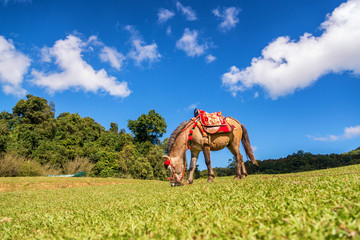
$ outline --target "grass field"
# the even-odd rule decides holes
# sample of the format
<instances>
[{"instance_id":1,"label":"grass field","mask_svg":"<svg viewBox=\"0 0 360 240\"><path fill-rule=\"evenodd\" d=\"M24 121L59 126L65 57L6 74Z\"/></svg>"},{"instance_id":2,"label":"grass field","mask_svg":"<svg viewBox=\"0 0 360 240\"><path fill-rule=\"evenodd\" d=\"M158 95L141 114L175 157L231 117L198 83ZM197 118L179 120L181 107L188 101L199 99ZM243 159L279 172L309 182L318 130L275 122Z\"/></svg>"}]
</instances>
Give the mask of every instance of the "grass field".
<instances>
[{"instance_id":1,"label":"grass field","mask_svg":"<svg viewBox=\"0 0 360 240\"><path fill-rule=\"evenodd\" d=\"M250 175L243 181L233 181L231 177L215 178L215 183L207 184L206 179L196 180L193 185L174 188L167 182L115 179L77 178L0 178L0 239L210 239L360 239L360 164L341 168L284 175Z\"/></svg>"}]
</instances>

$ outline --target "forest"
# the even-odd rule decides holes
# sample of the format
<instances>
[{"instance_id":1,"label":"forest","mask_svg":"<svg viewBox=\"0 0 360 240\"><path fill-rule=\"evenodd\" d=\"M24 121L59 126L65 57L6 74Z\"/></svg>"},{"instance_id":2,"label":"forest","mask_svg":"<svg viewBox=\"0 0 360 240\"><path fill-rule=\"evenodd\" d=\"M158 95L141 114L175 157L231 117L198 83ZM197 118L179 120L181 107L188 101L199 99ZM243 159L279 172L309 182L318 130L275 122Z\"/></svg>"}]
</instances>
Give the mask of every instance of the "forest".
<instances>
[{"instance_id":1,"label":"forest","mask_svg":"<svg viewBox=\"0 0 360 240\"><path fill-rule=\"evenodd\" d=\"M11 113L4 111L0 113L0 176L33 176L49 174L72 174L84 169L89 176L147 179L167 179L167 173L164 168L161 158L167 145L166 138L163 142L159 140L166 131L165 119L151 109L148 114L142 114L137 120L128 120L128 127L131 133L127 133L124 129L119 129L116 123L111 122L109 130L107 130L93 119L88 117L82 117L76 113L60 113L55 119L55 104L37 96L27 95L27 99L22 99L14 106Z\"/></svg>"},{"instance_id":2,"label":"forest","mask_svg":"<svg viewBox=\"0 0 360 240\"><path fill-rule=\"evenodd\" d=\"M284 158L263 160L258 161L259 166L254 165L249 161L245 162L245 166L247 170L248 174L279 174L300 172L324 169L332 168L351 165L360 164L360 147L349 152L341 154L314 154L300 150L296 153L291 154ZM235 175L236 171L236 159L229 159L229 165L225 168L215 168L213 169L217 176L226 176ZM207 171L202 171L198 173L198 176L205 176L207 173Z\"/></svg>"},{"instance_id":3,"label":"forest","mask_svg":"<svg viewBox=\"0 0 360 240\"><path fill-rule=\"evenodd\" d=\"M125 129L120 129L116 123L111 122L108 131L93 119L88 117L83 117L76 113L61 113L55 118L55 104L43 98L27 94L26 99L22 99L13 107L12 112L2 111L0 115L0 177L23 176L39 176L49 174L73 174L79 171L86 171L89 176L166 180L168 176L161 157L165 153L168 139L160 140L165 132L167 126L164 118L154 110L150 110L147 114L143 114L133 121L129 119L127 126L131 133L127 133ZM342 154L316 155L300 151L284 158L259 161L259 167L246 162L246 167L249 174L274 174L296 172L336 167L360 163L360 148L350 152ZM216 175L221 176L235 175L236 163L234 159L230 159L227 168L214 168ZM207 169L200 172L197 168L194 176L198 178L207 174Z\"/></svg>"}]
</instances>

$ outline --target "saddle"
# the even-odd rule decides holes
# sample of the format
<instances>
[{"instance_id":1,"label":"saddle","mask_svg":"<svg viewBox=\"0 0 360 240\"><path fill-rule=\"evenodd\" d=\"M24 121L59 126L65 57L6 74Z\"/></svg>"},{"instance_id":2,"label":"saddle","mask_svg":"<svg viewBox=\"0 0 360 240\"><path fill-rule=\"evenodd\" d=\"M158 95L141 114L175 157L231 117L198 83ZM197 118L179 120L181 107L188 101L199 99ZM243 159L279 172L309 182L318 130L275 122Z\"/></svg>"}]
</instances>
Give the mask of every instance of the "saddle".
<instances>
[{"instance_id":1,"label":"saddle","mask_svg":"<svg viewBox=\"0 0 360 240\"><path fill-rule=\"evenodd\" d=\"M208 113L204 111L200 110L199 111L199 116L198 114L199 121L204 131L209 134L221 133L224 132L224 133L233 131L235 127L227 122L225 117L221 115L221 111L213 113Z\"/></svg>"}]
</instances>

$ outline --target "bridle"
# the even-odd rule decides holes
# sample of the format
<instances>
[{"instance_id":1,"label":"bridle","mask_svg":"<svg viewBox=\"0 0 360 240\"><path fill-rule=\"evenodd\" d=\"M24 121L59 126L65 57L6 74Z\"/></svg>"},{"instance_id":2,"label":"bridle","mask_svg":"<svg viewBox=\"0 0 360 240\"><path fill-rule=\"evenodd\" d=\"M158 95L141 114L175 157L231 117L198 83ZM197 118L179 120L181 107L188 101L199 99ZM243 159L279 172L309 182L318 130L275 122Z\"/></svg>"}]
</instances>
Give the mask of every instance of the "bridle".
<instances>
[{"instance_id":1,"label":"bridle","mask_svg":"<svg viewBox=\"0 0 360 240\"><path fill-rule=\"evenodd\" d=\"M169 178L168 179L172 186L174 183L174 187L176 184L183 185L182 180L184 176L186 169L186 162L187 164L186 154L185 156L184 166L181 177L179 178L177 177L174 165L171 162L171 157L169 160L165 161L165 166L170 167L171 172L172 171Z\"/></svg>"}]
</instances>

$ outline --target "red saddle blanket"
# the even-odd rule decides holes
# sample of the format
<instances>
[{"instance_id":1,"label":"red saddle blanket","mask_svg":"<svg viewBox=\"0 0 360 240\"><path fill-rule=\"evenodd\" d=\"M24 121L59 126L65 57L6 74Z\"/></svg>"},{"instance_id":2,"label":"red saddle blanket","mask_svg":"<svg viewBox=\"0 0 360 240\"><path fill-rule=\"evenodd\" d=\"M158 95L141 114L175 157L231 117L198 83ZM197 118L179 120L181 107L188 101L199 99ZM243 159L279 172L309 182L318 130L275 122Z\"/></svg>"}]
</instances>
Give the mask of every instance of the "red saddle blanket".
<instances>
[{"instance_id":1,"label":"red saddle blanket","mask_svg":"<svg viewBox=\"0 0 360 240\"><path fill-rule=\"evenodd\" d=\"M209 127L210 126L219 126L226 125L226 122L225 117L221 116L221 112L209 113L208 113L204 111L200 110L200 120L202 125L205 126Z\"/></svg>"},{"instance_id":2,"label":"red saddle blanket","mask_svg":"<svg viewBox=\"0 0 360 240\"><path fill-rule=\"evenodd\" d=\"M234 126L228 123L227 124L226 117L225 117L221 115L221 112L210 113L204 112L206 111L199 110L199 116L200 122L205 132L212 134L224 132L229 132L233 131L234 127Z\"/></svg>"}]
</instances>

